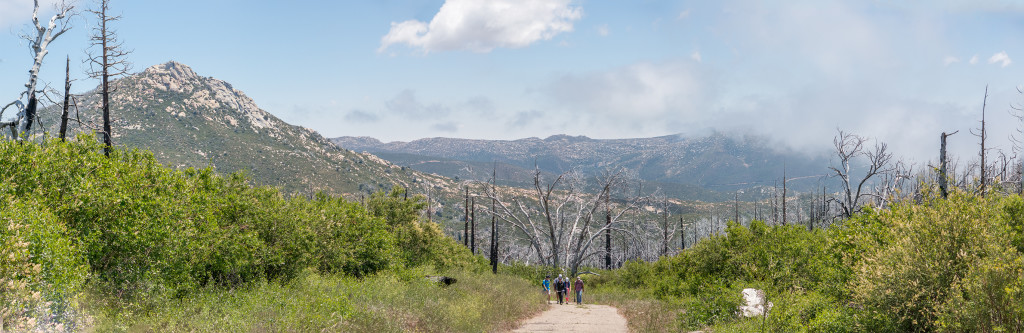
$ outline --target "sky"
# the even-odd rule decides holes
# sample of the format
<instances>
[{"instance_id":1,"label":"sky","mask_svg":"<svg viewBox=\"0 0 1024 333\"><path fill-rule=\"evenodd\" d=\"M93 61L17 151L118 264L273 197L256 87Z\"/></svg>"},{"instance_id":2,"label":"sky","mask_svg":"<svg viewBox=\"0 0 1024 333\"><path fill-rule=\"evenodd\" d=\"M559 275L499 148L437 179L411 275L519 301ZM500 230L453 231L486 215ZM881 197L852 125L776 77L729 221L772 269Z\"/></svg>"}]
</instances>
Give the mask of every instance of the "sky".
<instances>
[{"instance_id":1,"label":"sky","mask_svg":"<svg viewBox=\"0 0 1024 333\"><path fill-rule=\"evenodd\" d=\"M969 131L979 125L986 86L990 155L1016 156L1009 136L1022 127L1012 106L1024 104L1019 88L1024 82L1024 1L891 0L725 1L571 0L446 0L314 1L210 0L142 1L112 0L111 9L124 17L115 24L137 70L172 60L187 64L199 74L225 80L254 99L265 110L290 123L311 128L327 136L370 136L386 141L438 137L512 139L567 134L603 138L649 137L674 134L701 135L716 131L737 135L760 135L788 150L827 152L838 129L883 141L899 156L922 163L936 157L940 133L960 131L949 139L951 151L966 160L977 154L977 140ZM16 98L27 79L32 55L18 36L30 23L32 0L0 0L0 96L0 101ZM92 20L84 15L75 20L73 30L55 41L43 67L43 79L61 86L64 56L70 57L79 93L97 85L85 77L82 63Z\"/></svg>"}]
</instances>

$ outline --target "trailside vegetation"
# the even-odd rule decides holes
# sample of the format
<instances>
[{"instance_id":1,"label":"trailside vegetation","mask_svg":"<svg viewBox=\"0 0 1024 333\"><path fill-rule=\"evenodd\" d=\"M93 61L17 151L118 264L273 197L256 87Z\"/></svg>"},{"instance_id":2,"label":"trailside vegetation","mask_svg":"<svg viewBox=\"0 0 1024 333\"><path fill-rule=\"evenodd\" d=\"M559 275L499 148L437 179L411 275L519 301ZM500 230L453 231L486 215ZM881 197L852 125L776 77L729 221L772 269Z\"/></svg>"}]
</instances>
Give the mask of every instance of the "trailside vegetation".
<instances>
[{"instance_id":1,"label":"trailside vegetation","mask_svg":"<svg viewBox=\"0 0 1024 333\"><path fill-rule=\"evenodd\" d=\"M417 220L425 201L419 196L406 197L399 191L375 194L362 204L327 195L289 196L271 187L251 187L243 173L220 177L212 168L177 170L160 165L148 151L113 149L109 159L103 156L104 145L89 135L66 141L48 139L36 145L0 140L0 207L0 317L5 331L40 330L80 330L97 325L105 328L104 317L130 329L132 320L162 318L158 310L184 300L202 299L224 291L243 298L251 290L285 290L328 281L340 291L367 278L382 283L396 279L414 290L425 273L464 272L469 286L486 268L486 262L441 233L435 224ZM333 321L356 314L342 304ZM540 306L512 297L530 306L512 316L525 316ZM485 322L474 327L488 329L494 322ZM299 290L315 293L316 286Z\"/></svg>"},{"instance_id":2,"label":"trailside vegetation","mask_svg":"<svg viewBox=\"0 0 1024 333\"><path fill-rule=\"evenodd\" d=\"M622 268L594 278L592 300L618 305L636 331L674 331L710 328L714 331L828 332L988 332L1024 330L1024 263L1024 199L1016 195L980 195L954 191L945 200L937 193L927 193L919 202L903 201L885 209L866 208L832 229L811 231L801 226L768 226L757 220L746 226L730 224L725 233L704 240L675 257L664 257L655 263L629 262ZM740 318L737 313L742 288L762 288L775 307L763 318Z\"/></svg>"}]
</instances>

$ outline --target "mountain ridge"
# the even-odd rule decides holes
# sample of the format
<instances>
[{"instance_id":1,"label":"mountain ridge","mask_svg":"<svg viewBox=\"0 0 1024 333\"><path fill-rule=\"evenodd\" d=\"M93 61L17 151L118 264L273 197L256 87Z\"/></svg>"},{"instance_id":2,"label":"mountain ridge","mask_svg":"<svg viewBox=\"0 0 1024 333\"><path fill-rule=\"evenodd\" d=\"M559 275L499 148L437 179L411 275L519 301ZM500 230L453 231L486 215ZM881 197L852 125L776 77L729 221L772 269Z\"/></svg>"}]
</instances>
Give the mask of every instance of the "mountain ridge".
<instances>
[{"instance_id":1,"label":"mountain ridge","mask_svg":"<svg viewBox=\"0 0 1024 333\"><path fill-rule=\"evenodd\" d=\"M718 131L705 136L687 137L680 135L667 135L647 138L595 139L585 136L553 135L543 139L534 137L512 140L491 140L448 138L426 138L409 141L394 141L385 143L372 137L332 137L332 142L343 148L386 156L397 156L403 154L401 159L391 159L393 163L412 167L428 158L441 158L470 163L499 162L527 169L537 167L546 172L557 173L576 168L590 174L595 174L612 167L624 167L636 170L644 181L660 183L666 186L691 185L710 191L730 191L775 185L773 181L781 181L784 167L789 178L821 176L828 164L823 157L812 157L796 152L790 152L770 146L767 139L750 135L734 136ZM808 190L818 185L806 181ZM431 170L436 173L444 168L434 166ZM438 172L452 178L453 172ZM420 156L420 162L413 156Z\"/></svg>"}]
</instances>

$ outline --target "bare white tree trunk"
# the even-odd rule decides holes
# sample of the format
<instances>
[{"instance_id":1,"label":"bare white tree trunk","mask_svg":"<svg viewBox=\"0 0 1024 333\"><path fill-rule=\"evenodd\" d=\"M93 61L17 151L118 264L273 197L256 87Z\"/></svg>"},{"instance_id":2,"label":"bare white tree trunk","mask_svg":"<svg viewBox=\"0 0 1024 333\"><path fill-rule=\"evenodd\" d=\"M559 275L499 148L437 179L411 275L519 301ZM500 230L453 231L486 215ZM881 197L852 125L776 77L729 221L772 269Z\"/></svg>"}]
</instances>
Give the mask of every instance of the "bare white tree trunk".
<instances>
[{"instance_id":1,"label":"bare white tree trunk","mask_svg":"<svg viewBox=\"0 0 1024 333\"><path fill-rule=\"evenodd\" d=\"M50 18L49 22L44 26L39 19L39 0L34 0L34 4L32 16L33 28L33 34L24 34L20 37L29 41L29 46L33 53L33 65L29 71L29 79L25 86L25 91L21 93L17 100L6 105L0 110L0 119L8 108L15 106L18 112L14 120L4 122L0 122L0 131L5 127L11 127L12 136L17 140L27 138L37 117L36 112L38 108L38 99L36 94L41 92L36 89L39 79L39 74L45 57L49 52L48 48L51 42L72 28L69 23L70 17L73 13L73 6L64 2L59 3L55 6L56 14ZM20 99L25 99L24 103Z\"/></svg>"},{"instance_id":2,"label":"bare white tree trunk","mask_svg":"<svg viewBox=\"0 0 1024 333\"><path fill-rule=\"evenodd\" d=\"M563 267L570 269L573 274L583 262L592 257L596 259L601 253L594 244L607 230L625 231L621 228L624 214L637 208L639 200L627 200L617 212L612 208L607 208L608 197L618 188L628 186L624 172L609 172L600 181L600 192L594 196L583 193L586 185L581 175L574 170L561 174L550 182L545 182L539 169L535 169L532 193L527 197L512 195L502 196L494 192L488 193L496 205L493 213L500 219L510 225L522 235L529 243L540 264L552 266L557 269Z\"/></svg>"}]
</instances>

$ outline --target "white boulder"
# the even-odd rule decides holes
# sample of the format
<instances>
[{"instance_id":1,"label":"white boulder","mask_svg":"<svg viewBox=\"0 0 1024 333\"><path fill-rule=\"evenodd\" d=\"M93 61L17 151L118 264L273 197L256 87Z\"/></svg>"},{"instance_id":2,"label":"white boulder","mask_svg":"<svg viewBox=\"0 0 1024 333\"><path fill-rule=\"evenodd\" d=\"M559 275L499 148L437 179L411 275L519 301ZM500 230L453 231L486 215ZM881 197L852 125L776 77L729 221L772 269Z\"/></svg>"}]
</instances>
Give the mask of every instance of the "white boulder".
<instances>
[{"instance_id":1,"label":"white boulder","mask_svg":"<svg viewBox=\"0 0 1024 333\"><path fill-rule=\"evenodd\" d=\"M745 304L739 307L740 314L744 317L758 317L763 315L772 308L773 304L767 301L765 293L763 290L748 288L741 291Z\"/></svg>"}]
</instances>

